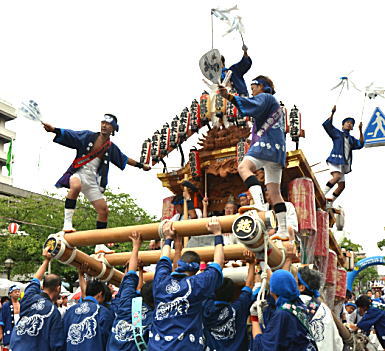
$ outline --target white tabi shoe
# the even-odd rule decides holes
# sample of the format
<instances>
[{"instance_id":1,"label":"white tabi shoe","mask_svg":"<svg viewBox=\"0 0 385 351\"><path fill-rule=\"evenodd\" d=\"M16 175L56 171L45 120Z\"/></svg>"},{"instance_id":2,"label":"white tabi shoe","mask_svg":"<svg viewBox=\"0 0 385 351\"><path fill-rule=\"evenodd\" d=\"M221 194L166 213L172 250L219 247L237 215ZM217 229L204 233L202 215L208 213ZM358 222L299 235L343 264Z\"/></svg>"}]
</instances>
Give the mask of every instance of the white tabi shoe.
<instances>
[{"instance_id":1,"label":"white tabi shoe","mask_svg":"<svg viewBox=\"0 0 385 351\"><path fill-rule=\"evenodd\" d=\"M105 245L103 244L99 244L95 246L95 254L96 254L105 253L103 254L116 253L114 252L116 251L112 250Z\"/></svg>"},{"instance_id":2,"label":"white tabi shoe","mask_svg":"<svg viewBox=\"0 0 385 351\"><path fill-rule=\"evenodd\" d=\"M72 224L71 226L64 225L62 231L66 233L69 233L76 232L76 230L77 229L73 228Z\"/></svg>"}]
</instances>

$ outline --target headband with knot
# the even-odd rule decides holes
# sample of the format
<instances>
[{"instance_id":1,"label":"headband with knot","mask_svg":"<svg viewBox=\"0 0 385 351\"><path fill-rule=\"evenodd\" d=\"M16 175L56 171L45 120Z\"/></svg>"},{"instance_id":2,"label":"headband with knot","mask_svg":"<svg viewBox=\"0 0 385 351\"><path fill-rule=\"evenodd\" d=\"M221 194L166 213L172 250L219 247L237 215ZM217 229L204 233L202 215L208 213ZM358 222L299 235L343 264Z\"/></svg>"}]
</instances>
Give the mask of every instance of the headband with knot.
<instances>
[{"instance_id":1,"label":"headband with knot","mask_svg":"<svg viewBox=\"0 0 385 351\"><path fill-rule=\"evenodd\" d=\"M111 124L114 129L114 131L118 132L119 130L119 125L117 124L117 120L115 116L110 114L105 114L102 120L103 121L107 122L107 123Z\"/></svg>"},{"instance_id":2,"label":"headband with knot","mask_svg":"<svg viewBox=\"0 0 385 351\"><path fill-rule=\"evenodd\" d=\"M320 296L320 294L318 290L316 289L311 289L309 285L304 281L299 271L298 270L297 276L300 283L301 284L305 286L308 291L312 293L315 298L321 297Z\"/></svg>"},{"instance_id":3,"label":"headband with knot","mask_svg":"<svg viewBox=\"0 0 385 351\"><path fill-rule=\"evenodd\" d=\"M186 272L196 272L199 270L200 266L200 264L196 262L194 262L188 263L182 260L178 260L177 265L178 263L178 267L175 270L175 272L181 273Z\"/></svg>"}]
</instances>

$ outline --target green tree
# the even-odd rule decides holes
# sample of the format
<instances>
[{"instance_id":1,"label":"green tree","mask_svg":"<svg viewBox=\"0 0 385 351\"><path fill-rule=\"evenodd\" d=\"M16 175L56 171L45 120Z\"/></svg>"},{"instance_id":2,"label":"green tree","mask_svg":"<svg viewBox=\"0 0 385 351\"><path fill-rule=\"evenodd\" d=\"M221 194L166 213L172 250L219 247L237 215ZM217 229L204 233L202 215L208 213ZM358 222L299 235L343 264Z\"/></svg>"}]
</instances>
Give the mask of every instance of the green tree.
<instances>
[{"instance_id":1,"label":"green tree","mask_svg":"<svg viewBox=\"0 0 385 351\"><path fill-rule=\"evenodd\" d=\"M353 243L352 241L346 238L344 238L340 244L341 248L346 248L344 249L349 250L354 252L358 252L362 251L363 247L361 245Z\"/></svg>"},{"instance_id":2,"label":"green tree","mask_svg":"<svg viewBox=\"0 0 385 351\"><path fill-rule=\"evenodd\" d=\"M385 239L382 240L377 243L378 248L381 250L384 248L385 248Z\"/></svg>"},{"instance_id":3,"label":"green tree","mask_svg":"<svg viewBox=\"0 0 385 351\"><path fill-rule=\"evenodd\" d=\"M379 277L378 273L375 267L372 266L365 269L359 273L354 281L353 287L355 288L357 287L360 292L364 292L370 281L377 280Z\"/></svg>"},{"instance_id":4,"label":"green tree","mask_svg":"<svg viewBox=\"0 0 385 351\"><path fill-rule=\"evenodd\" d=\"M0 235L0 266L8 257L16 261L10 275L34 273L41 261L41 253L42 247L48 235L60 231L62 227L64 208L64 201L51 194L51 196L38 196L26 198L0 198L0 230L3 229L3 233L8 233L6 228L10 222L18 222L21 230L29 235ZM116 227L150 223L155 221L155 217L151 216L138 206L129 194L116 194L106 191L105 196L110 209L109 220L109 227ZM78 201L73 221L76 229L80 231L94 229L96 221L96 212L88 201L81 197ZM52 272L59 274L70 283L74 282L77 278L77 274L74 268L60 263L54 260L52 264ZM117 244L113 249L119 252L131 251L131 242ZM93 248L84 246L81 250L89 254L93 252Z\"/></svg>"}]
</instances>

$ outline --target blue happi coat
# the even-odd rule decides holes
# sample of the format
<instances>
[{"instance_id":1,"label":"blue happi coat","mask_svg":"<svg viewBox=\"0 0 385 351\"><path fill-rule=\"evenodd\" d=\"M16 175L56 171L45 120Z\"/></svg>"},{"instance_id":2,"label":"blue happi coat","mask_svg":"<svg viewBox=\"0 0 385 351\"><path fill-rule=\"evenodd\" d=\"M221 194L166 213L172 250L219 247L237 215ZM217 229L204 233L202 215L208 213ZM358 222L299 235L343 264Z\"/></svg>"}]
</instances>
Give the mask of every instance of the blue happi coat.
<instances>
[{"instance_id":1,"label":"blue happi coat","mask_svg":"<svg viewBox=\"0 0 385 351\"><path fill-rule=\"evenodd\" d=\"M316 351L317 349L316 345L309 333L297 318L291 312L277 308L271 318L262 334L256 335L252 344L252 351Z\"/></svg>"},{"instance_id":2,"label":"blue happi coat","mask_svg":"<svg viewBox=\"0 0 385 351\"><path fill-rule=\"evenodd\" d=\"M204 346L202 327L203 303L209 296L213 295L216 289L221 286L223 278L221 267L215 263L209 265L205 271L197 275L189 277L184 274L172 273L172 265L171 260L167 257L162 257L159 261L157 265L153 283L153 292L155 304L155 308L153 322L149 338L148 351L161 350L183 351L192 350L203 350Z\"/></svg>"},{"instance_id":3,"label":"blue happi coat","mask_svg":"<svg viewBox=\"0 0 385 351\"><path fill-rule=\"evenodd\" d=\"M349 169L348 174L351 170L352 156L352 151L363 148L364 145L357 139L350 135L349 131L342 131L333 126L331 119L327 119L323 124L325 130L333 142L333 147L331 152L328 158L327 157L327 162L337 165L348 165ZM350 150L349 157L350 163L345 157L345 138L349 138Z\"/></svg>"},{"instance_id":4,"label":"blue happi coat","mask_svg":"<svg viewBox=\"0 0 385 351\"><path fill-rule=\"evenodd\" d=\"M238 299L232 303L221 301L215 301L211 299L206 302L204 308L203 330L205 339L205 351L223 350L230 351L244 351L248 350L247 328L247 320L249 315L249 311L252 301L252 290L248 287L244 287Z\"/></svg>"},{"instance_id":5,"label":"blue happi coat","mask_svg":"<svg viewBox=\"0 0 385 351\"><path fill-rule=\"evenodd\" d=\"M116 316L112 326L112 330L107 349L111 351L119 350L124 351L137 351L132 330L132 299L141 295L136 290L139 280L139 279L135 271L128 271L125 275L120 286L118 296L114 299L117 299L117 307ZM153 310L143 302L142 305L142 325L144 328L143 336L146 343L148 343L149 330L153 319Z\"/></svg>"},{"instance_id":6,"label":"blue happi coat","mask_svg":"<svg viewBox=\"0 0 385 351\"><path fill-rule=\"evenodd\" d=\"M98 304L97 300L94 297L88 296L79 303L69 308L64 316L64 331L67 342L66 351L104 351L106 348L112 325L114 319L114 315L110 310L103 306Z\"/></svg>"},{"instance_id":7,"label":"blue happi coat","mask_svg":"<svg viewBox=\"0 0 385 351\"><path fill-rule=\"evenodd\" d=\"M26 288L24 295L20 302L20 318L12 332L10 347L13 351L60 351L65 350L65 338L63 330L63 324L61 316L56 306L52 303L47 294L41 291L40 286L40 281L34 278Z\"/></svg>"},{"instance_id":8,"label":"blue happi coat","mask_svg":"<svg viewBox=\"0 0 385 351\"><path fill-rule=\"evenodd\" d=\"M222 80L224 79L227 71L230 70L232 71L232 75L230 79L233 84L234 88L238 94L248 96L248 90L243 76L248 72L252 65L252 61L250 57L244 55L241 60L237 63L232 65L229 69L224 67L222 70Z\"/></svg>"},{"instance_id":9,"label":"blue happi coat","mask_svg":"<svg viewBox=\"0 0 385 351\"><path fill-rule=\"evenodd\" d=\"M90 153L95 141L99 134L88 130L79 131L75 131L67 129L57 129L58 132L53 141L59 144L76 150L76 158L84 156ZM98 169L98 175L100 178L100 186L105 189L108 182L109 163L111 162L123 171L128 161L128 157L120 151L120 150L116 145L112 143L109 149L106 151L102 157L102 161ZM77 170L71 165L68 169L55 185L57 188L64 187L69 188L69 179Z\"/></svg>"},{"instance_id":10,"label":"blue happi coat","mask_svg":"<svg viewBox=\"0 0 385 351\"><path fill-rule=\"evenodd\" d=\"M3 330L3 344L5 345L9 345L12 331L14 327L14 315L13 306L12 302L8 301L9 302L4 303L0 311L0 326L2 326Z\"/></svg>"},{"instance_id":11,"label":"blue happi coat","mask_svg":"<svg viewBox=\"0 0 385 351\"><path fill-rule=\"evenodd\" d=\"M385 348L385 310L384 310L371 306L357 325L361 329L366 332L369 333L372 326L373 326L376 332L377 337L382 347Z\"/></svg>"},{"instance_id":12,"label":"blue happi coat","mask_svg":"<svg viewBox=\"0 0 385 351\"><path fill-rule=\"evenodd\" d=\"M279 104L275 97L267 93L262 93L250 98L235 96L232 102L237 106L242 116L249 116L254 118L254 122L252 130L252 134L251 147L246 155L259 159L278 163L285 168L286 156L286 147L284 131L284 117ZM274 118L277 123L273 123L273 115L280 118Z\"/></svg>"}]
</instances>

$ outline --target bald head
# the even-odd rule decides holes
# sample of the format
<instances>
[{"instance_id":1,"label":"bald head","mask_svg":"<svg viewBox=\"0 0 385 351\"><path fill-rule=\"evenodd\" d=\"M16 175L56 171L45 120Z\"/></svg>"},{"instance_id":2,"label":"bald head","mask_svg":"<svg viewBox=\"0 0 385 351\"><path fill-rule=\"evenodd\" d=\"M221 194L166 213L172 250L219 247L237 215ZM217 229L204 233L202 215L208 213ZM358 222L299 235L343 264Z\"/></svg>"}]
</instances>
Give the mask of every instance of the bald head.
<instances>
[{"instance_id":1,"label":"bald head","mask_svg":"<svg viewBox=\"0 0 385 351\"><path fill-rule=\"evenodd\" d=\"M58 287L61 287L61 277L55 274L48 274L44 276L43 281L43 290L47 290L51 292L52 292L56 291Z\"/></svg>"}]
</instances>

